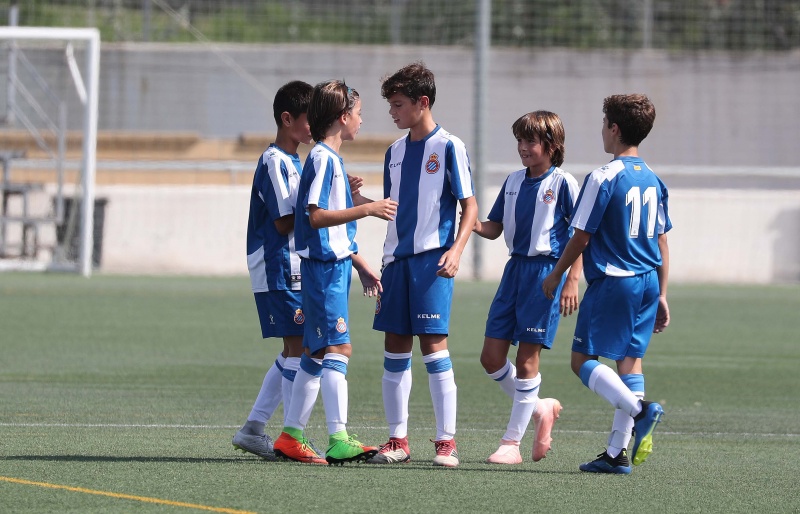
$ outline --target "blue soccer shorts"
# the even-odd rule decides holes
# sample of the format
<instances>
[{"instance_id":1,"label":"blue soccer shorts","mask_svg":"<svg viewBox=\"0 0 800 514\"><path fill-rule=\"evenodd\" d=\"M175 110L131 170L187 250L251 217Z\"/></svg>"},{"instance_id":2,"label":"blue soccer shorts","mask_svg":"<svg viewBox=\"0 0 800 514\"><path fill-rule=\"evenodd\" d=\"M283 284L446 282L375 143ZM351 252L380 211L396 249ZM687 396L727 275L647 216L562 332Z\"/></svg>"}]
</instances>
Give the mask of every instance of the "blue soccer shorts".
<instances>
[{"instance_id":1,"label":"blue soccer shorts","mask_svg":"<svg viewBox=\"0 0 800 514\"><path fill-rule=\"evenodd\" d=\"M295 336L303 336L304 315L302 307L301 291L290 291L277 290L279 291L260 292L254 293L255 301L259 317L263 338Z\"/></svg>"},{"instance_id":2,"label":"blue soccer shorts","mask_svg":"<svg viewBox=\"0 0 800 514\"><path fill-rule=\"evenodd\" d=\"M349 293L352 274L352 259L348 257L337 261L329 262L306 259L301 260L303 310L306 317L303 344L313 354L326 347L350 343L348 307Z\"/></svg>"},{"instance_id":3,"label":"blue soccer shorts","mask_svg":"<svg viewBox=\"0 0 800 514\"><path fill-rule=\"evenodd\" d=\"M520 342L541 344L544 348L551 349L558 328L560 317L560 293L566 278L563 278L555 293L555 298L551 300L547 298L542 290L542 281L553 269L557 260L549 257L512 257L505 266L499 287L490 307L484 336L504 340L511 340L513 344Z\"/></svg>"},{"instance_id":4,"label":"blue soccer shorts","mask_svg":"<svg viewBox=\"0 0 800 514\"><path fill-rule=\"evenodd\" d=\"M606 277L592 281L585 293L579 308L572 348L572 351L591 356L600 356L616 361L629 357L642 358L646 352L652 333L658 306L659 288L657 272L654 270L644 274L627 277Z\"/></svg>"},{"instance_id":5,"label":"blue soccer shorts","mask_svg":"<svg viewBox=\"0 0 800 514\"><path fill-rule=\"evenodd\" d=\"M454 283L454 279L441 277L436 274L440 267L437 263L446 249L435 249L391 262L383 269L381 280L383 291L377 299L373 327L377 331L406 335L431 334L448 334Z\"/></svg>"}]
</instances>

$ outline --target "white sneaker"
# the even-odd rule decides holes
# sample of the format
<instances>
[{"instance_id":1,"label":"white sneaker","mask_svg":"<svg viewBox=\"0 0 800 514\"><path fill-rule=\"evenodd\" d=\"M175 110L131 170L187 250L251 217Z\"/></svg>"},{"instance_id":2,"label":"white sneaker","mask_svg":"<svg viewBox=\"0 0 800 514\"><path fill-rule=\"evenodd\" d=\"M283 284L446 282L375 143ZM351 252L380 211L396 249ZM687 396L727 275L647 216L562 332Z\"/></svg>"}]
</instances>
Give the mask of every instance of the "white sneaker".
<instances>
[{"instance_id":1,"label":"white sneaker","mask_svg":"<svg viewBox=\"0 0 800 514\"><path fill-rule=\"evenodd\" d=\"M519 464L523 462L519 449L520 442L518 441L505 440L503 439L500 446L497 451L492 454L487 460L486 463L497 464L509 464L507 465Z\"/></svg>"},{"instance_id":2,"label":"white sneaker","mask_svg":"<svg viewBox=\"0 0 800 514\"><path fill-rule=\"evenodd\" d=\"M459 464L458 453L456 448L456 444L454 439L450 440L446 440L432 441L435 445L436 456L433 460L433 466L457 467Z\"/></svg>"}]
</instances>

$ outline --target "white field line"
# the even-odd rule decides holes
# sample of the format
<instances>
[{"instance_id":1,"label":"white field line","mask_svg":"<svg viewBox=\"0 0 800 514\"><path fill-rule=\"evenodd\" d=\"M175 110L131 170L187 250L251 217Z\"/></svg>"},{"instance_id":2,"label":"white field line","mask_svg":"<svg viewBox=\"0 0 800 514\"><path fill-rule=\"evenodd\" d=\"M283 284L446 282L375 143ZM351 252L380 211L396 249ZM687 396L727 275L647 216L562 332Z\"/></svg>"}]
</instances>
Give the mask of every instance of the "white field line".
<instances>
[{"instance_id":1,"label":"white field line","mask_svg":"<svg viewBox=\"0 0 800 514\"><path fill-rule=\"evenodd\" d=\"M195 425L173 424L141 424L99 423L0 423L0 427L19 428L100 428L123 429L139 428L150 429L168 429L221 430L239 429L241 425ZM659 430L658 435L713 437L722 437L729 436L733 437L790 438L800 437L798 433L710 432L694 432ZM554 432L576 434L604 434L608 431L576 430L566 430L554 428ZM386 430L386 426L367 426L347 425L350 430ZM486 433L498 432L496 428L487 429L473 428L460 428L459 432ZM409 428L410 431L424 431L431 430L427 427ZM312 429L325 429L322 425L306 427Z\"/></svg>"}]
</instances>

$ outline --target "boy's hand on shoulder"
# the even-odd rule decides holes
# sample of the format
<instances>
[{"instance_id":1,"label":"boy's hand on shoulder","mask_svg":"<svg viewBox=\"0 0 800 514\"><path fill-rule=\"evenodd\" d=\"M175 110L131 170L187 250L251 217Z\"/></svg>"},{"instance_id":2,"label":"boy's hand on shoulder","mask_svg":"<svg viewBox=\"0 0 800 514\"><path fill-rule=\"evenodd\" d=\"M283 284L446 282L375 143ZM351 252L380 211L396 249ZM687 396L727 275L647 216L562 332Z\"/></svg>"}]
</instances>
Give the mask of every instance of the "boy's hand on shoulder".
<instances>
[{"instance_id":1,"label":"boy's hand on shoulder","mask_svg":"<svg viewBox=\"0 0 800 514\"><path fill-rule=\"evenodd\" d=\"M368 215L390 221L395 219L398 203L390 198L376 201L368 204Z\"/></svg>"}]
</instances>

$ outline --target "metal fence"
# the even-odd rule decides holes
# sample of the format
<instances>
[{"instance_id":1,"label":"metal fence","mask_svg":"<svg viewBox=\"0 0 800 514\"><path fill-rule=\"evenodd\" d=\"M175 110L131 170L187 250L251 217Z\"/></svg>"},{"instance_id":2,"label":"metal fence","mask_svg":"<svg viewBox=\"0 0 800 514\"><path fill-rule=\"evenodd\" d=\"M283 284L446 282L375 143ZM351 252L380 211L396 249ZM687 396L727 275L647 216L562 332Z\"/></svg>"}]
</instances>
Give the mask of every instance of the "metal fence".
<instances>
[{"instance_id":1,"label":"metal fence","mask_svg":"<svg viewBox=\"0 0 800 514\"><path fill-rule=\"evenodd\" d=\"M466 0L201 0L27 0L20 2L10 1L19 8L19 24L25 26L83 26L98 27L105 42L188 42L202 40L221 42L307 42L364 44L471 45L475 35L477 2ZM502 47L624 49L777 51L800 48L800 0L492 0L492 45Z\"/></svg>"}]
</instances>

